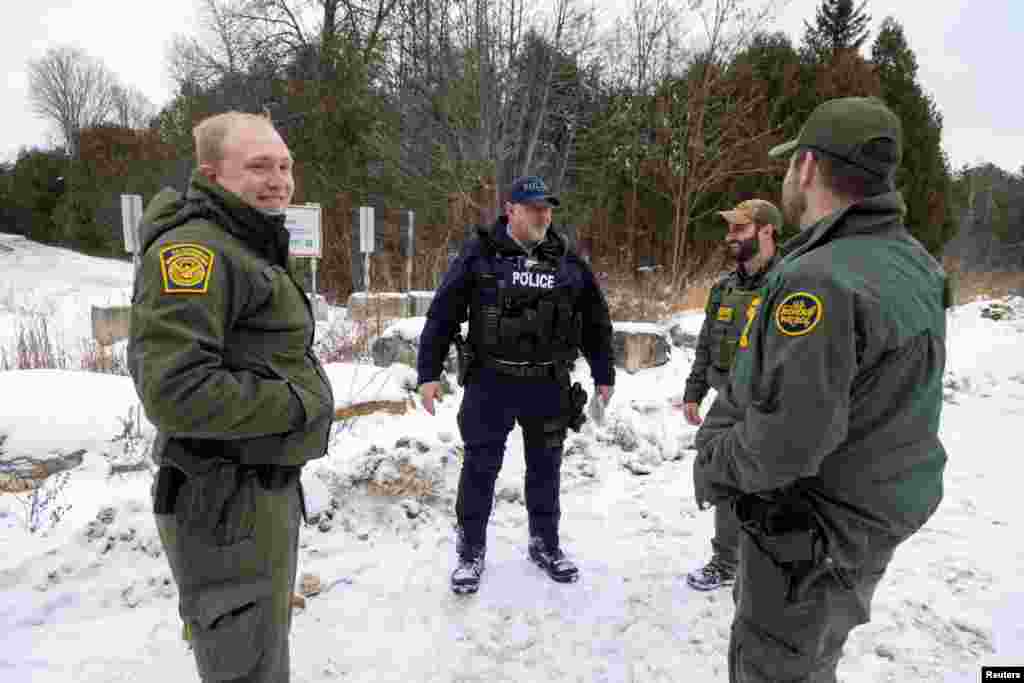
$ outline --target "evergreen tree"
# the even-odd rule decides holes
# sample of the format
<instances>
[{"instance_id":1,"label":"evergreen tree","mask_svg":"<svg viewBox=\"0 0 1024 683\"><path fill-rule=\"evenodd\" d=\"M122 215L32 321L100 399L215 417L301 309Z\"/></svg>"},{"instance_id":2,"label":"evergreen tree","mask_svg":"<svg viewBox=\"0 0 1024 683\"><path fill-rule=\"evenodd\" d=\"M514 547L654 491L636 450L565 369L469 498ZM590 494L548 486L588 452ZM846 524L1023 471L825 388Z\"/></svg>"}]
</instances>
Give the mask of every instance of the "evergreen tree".
<instances>
[{"instance_id":1,"label":"evergreen tree","mask_svg":"<svg viewBox=\"0 0 1024 683\"><path fill-rule=\"evenodd\" d=\"M917 60L908 44L902 26L889 16L883 22L872 48L872 60L881 83L883 98L901 119L903 131L903 160L896 179L897 188L901 190L908 207L906 223L911 232L936 255L956 231L956 221L952 205L952 176L947 159L941 147L942 117L933 100L923 89L917 79Z\"/></svg>"},{"instance_id":2,"label":"evergreen tree","mask_svg":"<svg viewBox=\"0 0 1024 683\"><path fill-rule=\"evenodd\" d=\"M866 40L869 32L868 27L871 17L864 12L867 0L863 0L859 6L855 8L853 0L823 0L821 6L817 9L814 24L805 21L804 49L807 56L814 61L834 59L841 50L850 49L859 50Z\"/></svg>"}]
</instances>

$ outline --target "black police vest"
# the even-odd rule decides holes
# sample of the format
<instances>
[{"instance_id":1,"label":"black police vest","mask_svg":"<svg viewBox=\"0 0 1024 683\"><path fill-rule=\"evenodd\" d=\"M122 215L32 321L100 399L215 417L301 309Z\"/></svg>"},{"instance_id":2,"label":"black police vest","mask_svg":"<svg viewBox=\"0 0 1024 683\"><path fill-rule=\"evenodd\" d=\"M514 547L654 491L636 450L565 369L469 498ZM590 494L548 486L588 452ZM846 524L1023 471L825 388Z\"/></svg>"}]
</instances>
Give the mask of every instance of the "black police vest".
<instances>
[{"instance_id":1,"label":"black police vest","mask_svg":"<svg viewBox=\"0 0 1024 683\"><path fill-rule=\"evenodd\" d=\"M572 362L576 359L581 341L581 319L573 311L576 297L572 269L566 257L530 258L525 255L507 256L491 252L485 246L485 258L479 259L474 273L475 283L470 309L469 342L480 357L512 363L533 363Z\"/></svg>"}]
</instances>

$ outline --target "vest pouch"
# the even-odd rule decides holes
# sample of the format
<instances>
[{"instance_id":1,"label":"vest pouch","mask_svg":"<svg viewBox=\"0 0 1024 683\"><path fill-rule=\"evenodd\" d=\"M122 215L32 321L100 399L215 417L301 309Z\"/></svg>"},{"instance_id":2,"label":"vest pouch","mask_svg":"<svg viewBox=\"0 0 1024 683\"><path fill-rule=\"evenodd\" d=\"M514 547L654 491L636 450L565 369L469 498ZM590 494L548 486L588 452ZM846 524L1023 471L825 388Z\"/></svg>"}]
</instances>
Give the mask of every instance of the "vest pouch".
<instances>
[{"instance_id":1,"label":"vest pouch","mask_svg":"<svg viewBox=\"0 0 1024 683\"><path fill-rule=\"evenodd\" d=\"M728 372L731 367L736 351L738 340L730 337L723 337L720 342L718 352L714 358L714 364L716 368L724 372Z\"/></svg>"},{"instance_id":2,"label":"vest pouch","mask_svg":"<svg viewBox=\"0 0 1024 683\"><path fill-rule=\"evenodd\" d=\"M481 323L483 332L482 337L483 346L491 347L495 346L499 343L500 337L500 331L499 327L500 317L500 309L496 306L489 305L481 307Z\"/></svg>"}]
</instances>

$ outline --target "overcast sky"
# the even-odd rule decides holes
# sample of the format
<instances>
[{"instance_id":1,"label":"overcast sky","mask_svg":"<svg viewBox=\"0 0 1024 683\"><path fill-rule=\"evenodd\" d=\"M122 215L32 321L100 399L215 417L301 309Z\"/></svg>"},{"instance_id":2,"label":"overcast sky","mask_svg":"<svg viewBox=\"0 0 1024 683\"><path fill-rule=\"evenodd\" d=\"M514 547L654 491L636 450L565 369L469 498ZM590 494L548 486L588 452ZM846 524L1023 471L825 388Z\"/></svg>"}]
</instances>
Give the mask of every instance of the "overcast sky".
<instances>
[{"instance_id":1,"label":"overcast sky","mask_svg":"<svg viewBox=\"0 0 1024 683\"><path fill-rule=\"evenodd\" d=\"M919 78L926 90L933 95L944 118L944 146L954 167L988 160L1012 172L1024 166L1024 87L1020 76L1021 44L1024 40L1024 0L908 0L887 3L869 0L868 7L874 29L888 13L901 22L920 65ZM0 40L0 63L6 76L6 95L3 99L3 124L0 128L0 160L13 159L21 147L50 144L56 139L52 126L34 116L27 105L26 61L41 56L51 45L72 44L103 60L125 83L139 88L159 106L170 98L172 86L165 71L166 44L175 32L194 33L196 19L195 0L34 0L7 4ZM789 0L778 16L777 27L798 42L803 32L803 19L812 17L821 0ZM629 5L628 0L595 0L608 11Z\"/></svg>"}]
</instances>

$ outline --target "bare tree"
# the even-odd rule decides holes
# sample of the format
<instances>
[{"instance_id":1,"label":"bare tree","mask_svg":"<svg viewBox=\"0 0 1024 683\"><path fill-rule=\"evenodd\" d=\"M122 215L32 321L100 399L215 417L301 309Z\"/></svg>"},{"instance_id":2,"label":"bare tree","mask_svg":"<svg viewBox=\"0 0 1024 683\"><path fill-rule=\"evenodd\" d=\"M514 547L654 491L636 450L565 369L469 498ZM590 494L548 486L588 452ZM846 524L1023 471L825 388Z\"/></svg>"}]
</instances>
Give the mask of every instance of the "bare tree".
<instances>
[{"instance_id":1,"label":"bare tree","mask_svg":"<svg viewBox=\"0 0 1024 683\"><path fill-rule=\"evenodd\" d=\"M549 4L531 0L409 0L402 6L394 43L396 54L389 84L401 116L400 165L403 174L419 183L438 183L436 196L461 195L478 213L480 222L490 222L499 208L500 189L510 178L528 171L545 174L556 187L565 173L578 125L573 113L579 99L580 60L593 45L592 11L580 9L579 0L558 0ZM481 201L475 189L488 187L487 201Z\"/></svg>"},{"instance_id":2,"label":"bare tree","mask_svg":"<svg viewBox=\"0 0 1024 683\"><path fill-rule=\"evenodd\" d=\"M49 120L57 126L72 157L78 156L78 137L81 130L104 122L112 112L114 86L117 80L102 61L77 48L64 46L50 48L41 58L28 61L29 99L33 111L40 117Z\"/></svg>"},{"instance_id":3,"label":"bare tree","mask_svg":"<svg viewBox=\"0 0 1024 683\"><path fill-rule=\"evenodd\" d=\"M686 62L681 42L686 35L683 21L688 15L685 10L697 4L692 0L681 4L672 0L633 0L626 15L618 17L611 32L604 40L604 58L608 64L613 83L618 89L629 89L637 94L651 94L656 83L670 74L679 72Z\"/></svg>"},{"instance_id":4,"label":"bare tree","mask_svg":"<svg viewBox=\"0 0 1024 683\"><path fill-rule=\"evenodd\" d=\"M169 74L177 84L190 83L208 89L225 78L235 77L247 71L254 57L252 48L255 40L253 23L240 17L242 10L241 0L201 0L199 8L200 32L198 36L175 35L167 54Z\"/></svg>"},{"instance_id":5,"label":"bare tree","mask_svg":"<svg viewBox=\"0 0 1024 683\"><path fill-rule=\"evenodd\" d=\"M139 129L147 128L156 113L155 105L138 89L130 86L116 85L112 89L112 117L114 123L124 128Z\"/></svg>"},{"instance_id":6,"label":"bare tree","mask_svg":"<svg viewBox=\"0 0 1024 683\"><path fill-rule=\"evenodd\" d=\"M663 176L674 210L672 234L671 272L676 289L682 286L689 229L695 217L694 212L701 199L727 179L771 172L771 167L751 153L775 132L752 120L765 97L757 83L740 84L729 68L730 63L772 13L774 6L772 1L753 10L747 8L742 0L711 0L697 10L703 27L702 41L685 77L668 83L659 102L661 131L668 138L663 145Z\"/></svg>"}]
</instances>

